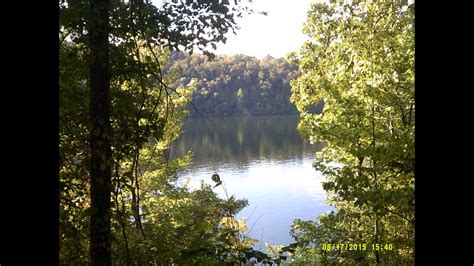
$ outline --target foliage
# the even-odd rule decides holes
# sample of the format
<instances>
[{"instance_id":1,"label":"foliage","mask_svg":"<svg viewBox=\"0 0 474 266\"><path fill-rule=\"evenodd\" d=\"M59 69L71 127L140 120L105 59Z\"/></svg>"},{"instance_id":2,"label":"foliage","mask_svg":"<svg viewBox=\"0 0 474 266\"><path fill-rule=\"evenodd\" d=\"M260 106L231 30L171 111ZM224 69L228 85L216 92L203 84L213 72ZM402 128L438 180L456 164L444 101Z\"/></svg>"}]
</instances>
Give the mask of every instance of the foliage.
<instances>
[{"instance_id":1,"label":"foliage","mask_svg":"<svg viewBox=\"0 0 474 266\"><path fill-rule=\"evenodd\" d=\"M291 94L289 81L298 77L297 65L286 62L283 58L274 58L270 56L259 59L250 56L240 55L219 56L211 60L202 55L196 54L187 57L184 53L175 52L171 55L169 64L163 70L170 72L167 68L177 69L182 78L180 82L186 83L192 78L196 78L198 83L192 98L193 106L188 106L192 117L201 114L216 116L296 114L297 109L289 101Z\"/></svg>"},{"instance_id":2,"label":"foliage","mask_svg":"<svg viewBox=\"0 0 474 266\"><path fill-rule=\"evenodd\" d=\"M414 259L414 125L415 114L414 93L414 3L405 1L332 1L328 3L314 3L309 11L304 31L312 40L303 45L300 51L291 55L290 61L298 63L302 76L292 82L292 99L301 115L299 130L313 142L324 142L324 148L318 153L314 167L326 176L327 180L323 185L338 213L320 217L318 222L295 221L292 231L297 240L301 241L294 255L296 262L315 261L322 263L336 263L353 264L363 262L382 264L412 264ZM393 251L372 251L362 254L323 252L321 244L328 243L371 243L391 244L395 247ZM314 114L308 110L323 99L324 107L322 114Z\"/></svg>"},{"instance_id":3,"label":"foliage","mask_svg":"<svg viewBox=\"0 0 474 266\"><path fill-rule=\"evenodd\" d=\"M239 239L235 236L242 237L236 222L231 216L246 206L247 202L242 200L223 200L218 198L209 186L201 185L201 188L191 192L185 188L176 188L168 189L156 195L151 195L143 199L143 222L144 238L140 233L130 222L127 226L127 234L132 256L131 261L138 263L160 262L168 265L174 263L180 265L197 264L216 265L227 260L235 259L232 255L243 247L248 247L250 239ZM117 240L115 247L114 255L116 263L126 263L126 256L125 243L123 238ZM117 222L115 229L119 236L122 229Z\"/></svg>"},{"instance_id":4,"label":"foliage","mask_svg":"<svg viewBox=\"0 0 474 266\"><path fill-rule=\"evenodd\" d=\"M155 261L210 264L220 262L235 250L248 247L253 241L242 236L238 229L226 227L228 220L247 204L242 200L219 200L208 186L194 191L175 187L170 182L176 179L176 170L189 162L191 155L169 160L169 148L171 143L181 132L182 120L187 113L185 107L196 85L192 79L185 83L176 82L176 78L162 71L171 50L179 48L191 51L196 48L207 54L216 42L225 42L225 32L236 29L234 16L241 16L243 12L249 12L248 8L226 1L178 1L164 2L158 8L147 1L111 1L109 46L110 54L110 93L112 140L112 215L111 220L113 241L112 245L113 263L123 264L150 263ZM90 17L88 1L60 1L59 71L60 97L60 144L59 148L60 186L60 264L65 265L83 265L89 263L89 221L94 212L90 207L90 161L89 134L91 130L89 107L90 60L90 44L87 36ZM226 244L230 240L229 231L238 241Z\"/></svg>"}]
</instances>

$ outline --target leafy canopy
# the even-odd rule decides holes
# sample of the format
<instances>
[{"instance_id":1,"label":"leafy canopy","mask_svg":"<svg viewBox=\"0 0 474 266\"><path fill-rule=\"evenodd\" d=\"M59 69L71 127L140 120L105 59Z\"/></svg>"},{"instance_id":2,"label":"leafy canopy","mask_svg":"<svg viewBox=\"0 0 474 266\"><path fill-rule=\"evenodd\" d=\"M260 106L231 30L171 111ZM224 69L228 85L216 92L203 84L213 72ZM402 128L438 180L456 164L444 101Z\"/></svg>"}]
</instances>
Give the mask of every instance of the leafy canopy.
<instances>
[{"instance_id":1,"label":"leafy canopy","mask_svg":"<svg viewBox=\"0 0 474 266\"><path fill-rule=\"evenodd\" d=\"M289 61L299 64L302 76L292 82L292 99L301 115L299 130L311 141L324 143L324 148L318 153L314 166L328 178L323 185L338 213L320 217L318 222L295 221L292 233L301 244L295 255L301 261L313 260L321 262L358 263L365 261L376 263L412 263L414 256L414 129L415 112L414 91L414 3L406 1L336 1L328 3L314 3L310 9L303 31L312 39L303 45L299 52L289 55ZM332 243L385 243L395 245L395 251L352 254L347 252L322 252L321 244ZM324 102L323 112L319 114L310 111L320 101Z\"/></svg>"},{"instance_id":2,"label":"leafy canopy","mask_svg":"<svg viewBox=\"0 0 474 266\"><path fill-rule=\"evenodd\" d=\"M172 182L176 177L176 170L189 162L191 154L172 160L168 159L170 143L181 134L182 120L186 114L185 106L195 87L195 81L183 83L176 82L177 78L162 71L172 49L181 49L191 52L196 48L209 55L216 42L225 42L225 33L236 29L234 17L251 11L237 0L232 3L228 1L164 1L160 7L152 5L150 1L111 1L109 46L110 54L110 121L112 132L112 213L112 256L114 264L148 264L153 262L218 264L223 261L236 259L236 251L251 244L251 240L244 238L238 228L225 226L247 203L242 200L219 200L209 187L204 186L194 192L173 186ZM82 265L88 263L89 219L94 211L90 207L90 165L89 132L91 128L89 109L89 77L90 45L88 35L90 16L88 0L59 1L60 15L60 67L60 148L60 263L66 265ZM232 238L237 240L226 244Z\"/></svg>"}]
</instances>

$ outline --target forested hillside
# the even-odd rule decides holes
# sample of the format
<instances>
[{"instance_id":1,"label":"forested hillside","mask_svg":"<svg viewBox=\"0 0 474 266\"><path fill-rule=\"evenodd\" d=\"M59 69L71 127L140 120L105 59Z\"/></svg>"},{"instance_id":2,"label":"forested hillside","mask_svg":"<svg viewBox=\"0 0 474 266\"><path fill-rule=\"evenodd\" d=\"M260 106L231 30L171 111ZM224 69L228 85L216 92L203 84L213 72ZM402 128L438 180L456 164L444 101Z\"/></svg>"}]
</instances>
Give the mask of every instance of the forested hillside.
<instances>
[{"instance_id":1,"label":"forested hillside","mask_svg":"<svg viewBox=\"0 0 474 266\"><path fill-rule=\"evenodd\" d=\"M298 51L288 53L287 59L268 56L261 59L239 54L213 57L213 51L238 29L236 19L256 12L248 6L252 0L216 1L163 0L155 1L64 0L59 2L59 53L58 194L59 200L58 265L257 265L373 265L413 265L415 256L415 46L414 1L344 1L314 2L308 10L303 32L308 38ZM197 125L183 125L187 116L277 115L294 113L299 125L284 117L215 117L211 119L194 119ZM272 228L292 237L292 243L263 241L273 238ZM331 205L331 211L322 213L317 197ZM312 156L303 158L303 151L314 143ZM178 155L173 157L172 145L177 139L184 145L176 144ZM278 38L295 42L290 36L278 32ZM263 47L270 46L251 39L251 45ZM246 215L238 216L248 205L252 210ZM257 232L258 222L264 225L258 235L249 235ZM280 222L285 218L292 219L292 225Z\"/></svg>"},{"instance_id":2,"label":"forested hillside","mask_svg":"<svg viewBox=\"0 0 474 266\"><path fill-rule=\"evenodd\" d=\"M297 65L288 63L285 59L268 56L261 59L244 55L219 56L210 61L207 56L199 54L188 55L181 52L176 52L171 55L169 64L164 68L167 73L175 73L182 77L178 82L187 84L196 78L197 84L192 100L194 107L189 103L191 116L196 116L199 112L204 115L215 116L248 115L296 114L297 110L289 100L291 93L289 81L298 77Z\"/></svg>"}]
</instances>

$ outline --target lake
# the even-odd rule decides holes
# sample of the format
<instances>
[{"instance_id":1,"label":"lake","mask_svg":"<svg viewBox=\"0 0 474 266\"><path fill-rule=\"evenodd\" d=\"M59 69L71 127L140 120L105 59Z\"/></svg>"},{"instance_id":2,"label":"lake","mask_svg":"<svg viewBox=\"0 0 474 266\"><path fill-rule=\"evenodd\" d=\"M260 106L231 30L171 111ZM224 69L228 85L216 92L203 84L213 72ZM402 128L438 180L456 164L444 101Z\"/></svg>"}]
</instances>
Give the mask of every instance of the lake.
<instances>
[{"instance_id":1,"label":"lake","mask_svg":"<svg viewBox=\"0 0 474 266\"><path fill-rule=\"evenodd\" d=\"M236 198L246 198L250 204L238 214L237 218L245 217L249 228L248 235L262 242L256 245L257 249L264 248L264 243L277 244L288 244L295 242L289 233L294 219L313 220L316 216L333 209L326 202L326 195L321 183L325 178L312 167L316 151L323 147L319 144L312 144L301 138L296 129L298 122L298 115L286 116L228 117L204 118L192 118L186 119L183 127L184 133L173 143L170 152L172 157L181 156L191 149L194 153L192 165L178 172L178 184L189 178L190 188L198 188L201 180L210 185L216 184L211 180L211 175L217 172L225 184L213 189L221 198L226 198L224 186L229 197L234 194Z\"/></svg>"}]
</instances>

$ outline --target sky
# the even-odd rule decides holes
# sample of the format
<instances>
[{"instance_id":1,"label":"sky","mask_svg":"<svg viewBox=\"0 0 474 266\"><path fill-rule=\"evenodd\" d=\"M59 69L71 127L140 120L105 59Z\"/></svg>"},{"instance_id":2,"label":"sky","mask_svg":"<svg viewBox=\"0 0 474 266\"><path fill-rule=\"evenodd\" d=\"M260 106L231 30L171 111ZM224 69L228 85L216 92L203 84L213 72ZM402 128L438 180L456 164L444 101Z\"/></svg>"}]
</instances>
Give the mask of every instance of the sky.
<instances>
[{"instance_id":1,"label":"sky","mask_svg":"<svg viewBox=\"0 0 474 266\"><path fill-rule=\"evenodd\" d=\"M287 53L298 50L306 39L306 37L302 32L303 23L306 21L306 15L310 5L316 0L254 0L249 6L257 11L264 11L269 12L267 16L256 13L235 20L240 28L235 36L231 31L225 36L229 38L225 44L220 43L217 47L216 54L243 54L262 58L268 55L275 57L284 57Z\"/></svg>"},{"instance_id":2,"label":"sky","mask_svg":"<svg viewBox=\"0 0 474 266\"><path fill-rule=\"evenodd\" d=\"M257 11L264 11L269 14L265 16L256 12L250 15L245 15L241 18L236 18L236 22L240 29L236 31L236 36L231 32L226 33L227 41L225 44L219 43L214 53L217 54L243 54L262 58L268 55L275 57L284 57L287 53L298 50L307 37L302 33L303 24L306 20L306 15L312 2L325 0L253 0L253 3L249 3L249 7ZM155 5L160 6L164 0L151 0ZM246 1L241 2L246 4Z\"/></svg>"}]
</instances>

